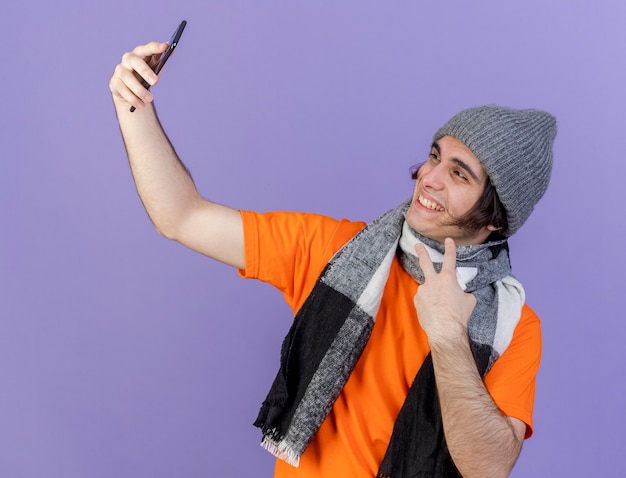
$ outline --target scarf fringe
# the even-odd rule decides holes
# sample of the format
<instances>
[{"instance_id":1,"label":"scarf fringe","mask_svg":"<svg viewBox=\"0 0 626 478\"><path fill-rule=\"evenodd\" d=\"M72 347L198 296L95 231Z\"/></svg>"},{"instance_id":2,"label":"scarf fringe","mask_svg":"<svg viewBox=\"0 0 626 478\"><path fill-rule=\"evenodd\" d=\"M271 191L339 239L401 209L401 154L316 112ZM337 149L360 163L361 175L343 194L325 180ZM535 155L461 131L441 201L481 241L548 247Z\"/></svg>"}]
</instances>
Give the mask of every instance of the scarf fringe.
<instances>
[{"instance_id":1,"label":"scarf fringe","mask_svg":"<svg viewBox=\"0 0 626 478\"><path fill-rule=\"evenodd\" d=\"M273 440L268 436L264 436L260 446L276 457L284 461L294 467L299 467L300 454L291 447L283 440L277 442Z\"/></svg>"}]
</instances>

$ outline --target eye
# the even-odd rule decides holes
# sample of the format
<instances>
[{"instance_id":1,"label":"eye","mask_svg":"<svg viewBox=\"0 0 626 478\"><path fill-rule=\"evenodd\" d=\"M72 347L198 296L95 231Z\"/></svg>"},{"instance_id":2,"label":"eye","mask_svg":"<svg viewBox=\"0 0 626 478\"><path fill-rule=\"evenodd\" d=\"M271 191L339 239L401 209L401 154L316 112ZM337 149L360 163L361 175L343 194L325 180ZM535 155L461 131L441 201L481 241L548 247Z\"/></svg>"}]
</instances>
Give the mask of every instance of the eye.
<instances>
[{"instance_id":1,"label":"eye","mask_svg":"<svg viewBox=\"0 0 626 478\"><path fill-rule=\"evenodd\" d=\"M455 170L454 173L456 175L460 178L465 181L469 181L468 180L467 176L460 170Z\"/></svg>"},{"instance_id":2,"label":"eye","mask_svg":"<svg viewBox=\"0 0 626 478\"><path fill-rule=\"evenodd\" d=\"M431 152L429 155L429 159L435 161L435 162L439 162L440 160L439 156L434 152Z\"/></svg>"}]
</instances>

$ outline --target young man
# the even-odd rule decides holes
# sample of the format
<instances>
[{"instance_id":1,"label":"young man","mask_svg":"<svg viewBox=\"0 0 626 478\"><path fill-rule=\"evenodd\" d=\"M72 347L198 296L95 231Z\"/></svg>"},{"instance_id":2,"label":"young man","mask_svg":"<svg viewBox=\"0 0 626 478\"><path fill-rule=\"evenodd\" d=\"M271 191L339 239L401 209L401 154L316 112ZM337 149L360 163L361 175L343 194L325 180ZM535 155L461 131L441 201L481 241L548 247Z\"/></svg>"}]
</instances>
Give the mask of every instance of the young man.
<instances>
[{"instance_id":1,"label":"young man","mask_svg":"<svg viewBox=\"0 0 626 478\"><path fill-rule=\"evenodd\" d=\"M154 86L158 80L150 68L167 44L149 42L124 55L109 83L137 190L158 232L206 255L238 268L241 275L269 282L281 290L297 317L282 347L280 369L255 423L263 430L263 445L277 456L276 477L310 477L507 476L520 453L523 440L532 434L532 406L541 350L539 319L525 303L522 285L511 276L506 239L521 227L548 186L556 126L554 118L545 112L489 106L467 109L456 115L435 134L428 160L416 171L413 198L367 225L310 214L241 212L203 199L164 133L151 104L154 96L139 83L138 75Z\"/></svg>"}]
</instances>

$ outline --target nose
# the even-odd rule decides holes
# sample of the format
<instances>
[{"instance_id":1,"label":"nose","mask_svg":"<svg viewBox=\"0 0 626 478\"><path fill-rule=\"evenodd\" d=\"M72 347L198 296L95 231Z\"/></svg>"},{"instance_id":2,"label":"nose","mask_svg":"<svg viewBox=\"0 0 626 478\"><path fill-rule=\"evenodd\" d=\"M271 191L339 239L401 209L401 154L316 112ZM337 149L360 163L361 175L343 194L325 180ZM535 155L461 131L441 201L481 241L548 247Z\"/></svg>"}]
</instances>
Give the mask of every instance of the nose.
<instances>
[{"instance_id":1,"label":"nose","mask_svg":"<svg viewBox=\"0 0 626 478\"><path fill-rule=\"evenodd\" d=\"M424 170L421 175L422 185L428 189L439 190L443 189L444 185L444 173L443 168L441 163L428 167L423 168Z\"/></svg>"}]
</instances>

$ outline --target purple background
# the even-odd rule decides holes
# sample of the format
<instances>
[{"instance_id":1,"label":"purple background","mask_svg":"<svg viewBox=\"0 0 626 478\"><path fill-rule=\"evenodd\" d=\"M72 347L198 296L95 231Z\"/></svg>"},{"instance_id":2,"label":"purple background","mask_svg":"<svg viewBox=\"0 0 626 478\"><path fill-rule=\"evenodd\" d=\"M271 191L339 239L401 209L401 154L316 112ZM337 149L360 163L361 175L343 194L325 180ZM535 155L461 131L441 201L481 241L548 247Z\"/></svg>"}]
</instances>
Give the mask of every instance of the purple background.
<instances>
[{"instance_id":1,"label":"purple background","mask_svg":"<svg viewBox=\"0 0 626 478\"><path fill-rule=\"evenodd\" d=\"M260 434L251 424L277 368L279 344L292 319L278 292L263 284L239 279L234 271L166 240L154 231L133 188L107 87L108 78L123 52L152 39L165 41L183 17L190 23L155 92L163 124L205 196L234 207L264 211L278 209L310 211L368 221L410 195L409 167L425 158L432 133L461 108L487 103L549 109L559 120L552 185L529 221L511 241L514 273L526 284L528 300L543 320L544 356L538 380L534 437L528 441L512 476L622 476L626 355L624 351L623 268L625 163L626 3L620 0L382 2L360 1L125 1L89 2L11 2L3 6L0 21L4 47L0 86L0 477L128 477L271 476L274 460L258 446Z\"/></svg>"}]
</instances>

